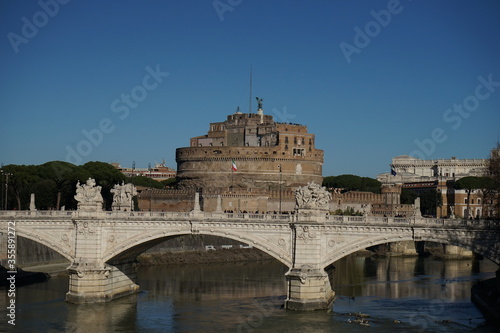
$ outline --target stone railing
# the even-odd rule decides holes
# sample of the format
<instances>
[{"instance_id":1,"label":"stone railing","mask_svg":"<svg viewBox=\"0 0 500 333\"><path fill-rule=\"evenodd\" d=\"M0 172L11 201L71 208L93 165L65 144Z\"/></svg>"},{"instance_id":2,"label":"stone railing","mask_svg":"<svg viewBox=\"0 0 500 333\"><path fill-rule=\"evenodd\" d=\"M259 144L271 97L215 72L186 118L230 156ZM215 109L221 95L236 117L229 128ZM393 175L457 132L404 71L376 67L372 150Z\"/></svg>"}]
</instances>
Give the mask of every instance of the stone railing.
<instances>
[{"instance_id":1,"label":"stone railing","mask_svg":"<svg viewBox=\"0 0 500 333\"><path fill-rule=\"evenodd\" d=\"M70 211L20 211L9 210L5 211L0 211L0 220L7 220L12 217L23 219L37 218L84 218L89 217L106 220L107 219L114 220L118 219L131 220L141 220L156 219L168 221L182 220L197 221L227 221L250 222L264 223L268 222L273 223L301 223L300 215L294 214L234 213L228 213L206 212L201 211L195 212L161 212L155 211L151 212L139 211L128 212L120 211L106 211L92 212ZM418 226L441 227L470 228L500 228L500 221L488 220L475 220L432 218L396 217L356 216L327 215L324 224L331 225L377 225L385 226L389 225L398 226Z\"/></svg>"}]
</instances>

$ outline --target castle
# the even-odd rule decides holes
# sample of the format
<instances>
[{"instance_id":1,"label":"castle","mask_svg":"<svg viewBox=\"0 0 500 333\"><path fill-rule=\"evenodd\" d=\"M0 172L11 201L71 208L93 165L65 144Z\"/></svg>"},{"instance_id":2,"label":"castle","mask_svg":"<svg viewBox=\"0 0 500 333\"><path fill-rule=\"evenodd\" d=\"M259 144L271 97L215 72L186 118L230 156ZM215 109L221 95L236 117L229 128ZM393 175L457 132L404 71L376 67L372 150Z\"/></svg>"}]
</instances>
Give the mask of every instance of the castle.
<instances>
[{"instance_id":1,"label":"castle","mask_svg":"<svg viewBox=\"0 0 500 333\"><path fill-rule=\"evenodd\" d=\"M194 196L194 192L200 192L202 209L206 211L216 211L219 201L222 209L226 211L269 212L293 211L295 204L293 197L294 190L311 182L322 184L323 151L315 148L315 135L308 132L306 125L276 122L271 115L264 115L261 99L256 113L247 113L237 112L228 116L225 121L211 123L207 134L191 138L189 147L177 148L176 153L178 190L157 190L149 189L142 192L139 197L139 204L143 209L164 210L178 210L185 211L193 208L193 201L188 199Z\"/></svg>"},{"instance_id":2,"label":"castle","mask_svg":"<svg viewBox=\"0 0 500 333\"><path fill-rule=\"evenodd\" d=\"M281 123L275 122L272 116L263 114L263 110L259 109L257 114L237 112L228 116L226 121L222 122L211 123L208 134L196 137L190 138L190 147L176 149L177 175L180 187L209 189L220 188L244 188L261 189L294 188L305 185L309 182L322 183L323 151L315 148L315 135L307 132L307 127L302 125Z\"/></svg>"}]
</instances>

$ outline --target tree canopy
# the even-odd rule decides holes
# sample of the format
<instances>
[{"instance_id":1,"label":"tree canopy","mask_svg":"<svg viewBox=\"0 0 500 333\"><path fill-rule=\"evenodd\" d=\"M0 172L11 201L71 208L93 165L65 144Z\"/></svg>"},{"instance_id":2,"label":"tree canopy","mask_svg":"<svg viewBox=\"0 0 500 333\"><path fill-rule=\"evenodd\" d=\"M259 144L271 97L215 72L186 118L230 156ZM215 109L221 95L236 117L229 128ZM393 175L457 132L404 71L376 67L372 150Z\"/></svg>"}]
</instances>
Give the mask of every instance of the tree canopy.
<instances>
[{"instance_id":1,"label":"tree canopy","mask_svg":"<svg viewBox=\"0 0 500 333\"><path fill-rule=\"evenodd\" d=\"M430 215L435 216L437 211L437 206L442 205L442 201L441 194L437 193L436 189L431 189L424 191L417 191L410 189L403 188L401 195L401 204L414 204L416 198L419 197L420 199L420 206L421 214L426 215Z\"/></svg>"},{"instance_id":2,"label":"tree canopy","mask_svg":"<svg viewBox=\"0 0 500 333\"><path fill-rule=\"evenodd\" d=\"M367 177L362 177L355 175L347 174L343 174L345 175L333 176L324 177L322 185L328 188L340 188L344 191L367 191L375 193L380 193L381 183L375 179Z\"/></svg>"},{"instance_id":3,"label":"tree canopy","mask_svg":"<svg viewBox=\"0 0 500 333\"><path fill-rule=\"evenodd\" d=\"M97 184L102 186L102 193L106 209L110 209L112 202L112 194L110 191L114 185L124 182L126 178L122 173L110 164L102 162L89 162L81 166L61 161L52 161L39 165L7 165L2 168L3 174L0 180L3 190L0 192L2 208L5 208L5 185L7 178L5 174L9 174L8 178L7 209L13 209L24 210L29 209L30 197L31 192L35 194L35 200L37 208L42 210L59 209L64 206L68 209L76 209L77 203L74 198L77 182L83 183L89 178L94 178Z\"/></svg>"},{"instance_id":4,"label":"tree canopy","mask_svg":"<svg viewBox=\"0 0 500 333\"><path fill-rule=\"evenodd\" d=\"M467 176L469 177L465 177L461 178L454 183L454 188L457 189L462 189L468 191L470 191L480 189L488 188L493 186L493 179L488 177L483 177Z\"/></svg>"},{"instance_id":5,"label":"tree canopy","mask_svg":"<svg viewBox=\"0 0 500 333\"><path fill-rule=\"evenodd\" d=\"M150 178L143 176L133 176L135 177L131 177L127 178L127 182L129 182L136 186L142 186L147 187L160 189L164 188L164 185L160 182Z\"/></svg>"},{"instance_id":6,"label":"tree canopy","mask_svg":"<svg viewBox=\"0 0 500 333\"><path fill-rule=\"evenodd\" d=\"M467 205L466 214L465 218L467 218L471 215L470 212L470 198L471 194L474 190L478 190L482 192L483 196L483 203L485 198L492 194L495 190L495 180L490 177L480 177L468 176L470 177L465 177L458 180L454 183L454 189L460 189L465 190L467 195Z\"/></svg>"}]
</instances>

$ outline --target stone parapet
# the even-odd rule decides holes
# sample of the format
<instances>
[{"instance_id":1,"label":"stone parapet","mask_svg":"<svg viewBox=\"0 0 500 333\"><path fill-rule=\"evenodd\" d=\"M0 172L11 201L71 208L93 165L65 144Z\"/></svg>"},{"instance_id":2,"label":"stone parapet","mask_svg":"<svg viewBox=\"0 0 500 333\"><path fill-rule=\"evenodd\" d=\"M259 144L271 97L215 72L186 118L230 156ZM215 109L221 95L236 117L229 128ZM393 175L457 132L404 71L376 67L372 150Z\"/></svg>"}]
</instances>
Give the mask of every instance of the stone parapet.
<instances>
[{"instance_id":1,"label":"stone parapet","mask_svg":"<svg viewBox=\"0 0 500 333\"><path fill-rule=\"evenodd\" d=\"M283 152L277 147L189 147L185 148L178 148L176 152L176 159L178 166L179 185L183 187L202 188L237 187L270 189L268 188L279 188L280 182L283 188L294 187L312 182L322 183L323 151L317 150L304 156L294 155L290 152ZM231 170L233 160L237 167L236 171Z\"/></svg>"}]
</instances>

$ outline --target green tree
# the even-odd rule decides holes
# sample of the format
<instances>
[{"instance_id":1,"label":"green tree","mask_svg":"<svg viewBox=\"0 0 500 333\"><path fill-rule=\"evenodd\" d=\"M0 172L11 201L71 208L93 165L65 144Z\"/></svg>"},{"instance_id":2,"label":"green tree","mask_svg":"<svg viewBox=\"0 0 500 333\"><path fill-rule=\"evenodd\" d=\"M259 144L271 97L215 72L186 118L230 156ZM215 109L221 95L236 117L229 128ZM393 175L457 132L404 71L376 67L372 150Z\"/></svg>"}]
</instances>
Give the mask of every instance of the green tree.
<instances>
[{"instance_id":1,"label":"green tree","mask_svg":"<svg viewBox=\"0 0 500 333\"><path fill-rule=\"evenodd\" d=\"M16 204L18 210L22 210L22 208L27 208L28 204L22 205L22 203L29 202L29 190L39 179L36 170L36 166L32 165L15 165L11 164L3 167L3 172L11 175L8 176L8 189L8 193L14 195L14 200ZM7 208L12 207L11 203L7 203ZM5 179L3 180L6 181L7 179L4 175Z\"/></svg>"},{"instance_id":2,"label":"green tree","mask_svg":"<svg viewBox=\"0 0 500 333\"><path fill-rule=\"evenodd\" d=\"M416 191L403 188L401 192L400 200L401 204L414 204L416 198L420 196L418 194Z\"/></svg>"},{"instance_id":3,"label":"green tree","mask_svg":"<svg viewBox=\"0 0 500 333\"><path fill-rule=\"evenodd\" d=\"M416 198L419 197L420 199L420 208L421 214L426 215L437 215L437 206L441 205L442 201L441 197L435 189L430 189L422 191L417 191L410 189L403 188L400 199L402 204L414 204Z\"/></svg>"},{"instance_id":4,"label":"green tree","mask_svg":"<svg viewBox=\"0 0 500 333\"><path fill-rule=\"evenodd\" d=\"M75 186L78 181L83 182L91 176L90 172L83 168L67 162L59 161L51 161L37 167L39 177L46 180L52 181L55 186L55 190L57 193L56 198L55 209L60 210L63 193L66 198L74 196L75 192ZM69 204L69 202L65 202L65 206Z\"/></svg>"},{"instance_id":5,"label":"green tree","mask_svg":"<svg viewBox=\"0 0 500 333\"><path fill-rule=\"evenodd\" d=\"M176 187L177 183L177 178L168 178L168 179L160 181L161 184L165 187Z\"/></svg>"},{"instance_id":6,"label":"green tree","mask_svg":"<svg viewBox=\"0 0 500 333\"><path fill-rule=\"evenodd\" d=\"M162 189L165 187L162 182L157 181L153 179L143 176L134 176L136 177L131 177L127 178L127 182L131 183L136 186L142 186L152 188Z\"/></svg>"},{"instance_id":7,"label":"green tree","mask_svg":"<svg viewBox=\"0 0 500 333\"><path fill-rule=\"evenodd\" d=\"M461 178L454 183L454 189L460 189L465 190L467 195L467 206L466 211L465 218L468 219L470 215L470 197L471 193L475 190L482 190L490 186L491 180L486 177L479 177L469 176Z\"/></svg>"},{"instance_id":8,"label":"green tree","mask_svg":"<svg viewBox=\"0 0 500 333\"><path fill-rule=\"evenodd\" d=\"M328 188L341 188L344 192L351 191L369 191L375 193L380 193L381 183L375 179L367 177L362 177L355 175L347 174L343 174L345 175L333 176L324 177L322 185Z\"/></svg>"}]
</instances>

